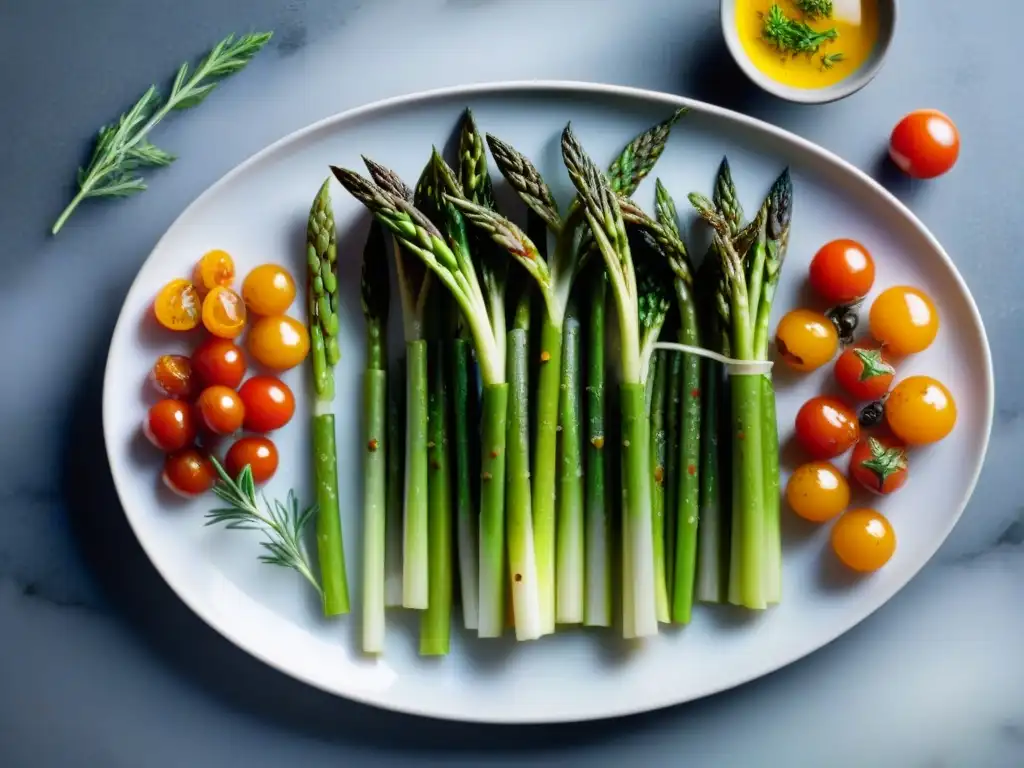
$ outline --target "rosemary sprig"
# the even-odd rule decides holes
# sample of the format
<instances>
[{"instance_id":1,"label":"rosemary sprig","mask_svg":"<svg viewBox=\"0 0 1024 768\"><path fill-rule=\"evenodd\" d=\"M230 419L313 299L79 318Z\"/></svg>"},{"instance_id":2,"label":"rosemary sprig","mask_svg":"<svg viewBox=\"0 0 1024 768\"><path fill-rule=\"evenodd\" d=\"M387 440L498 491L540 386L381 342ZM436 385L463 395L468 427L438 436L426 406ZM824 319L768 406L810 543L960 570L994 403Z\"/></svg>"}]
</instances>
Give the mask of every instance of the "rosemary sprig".
<instances>
[{"instance_id":1,"label":"rosemary sprig","mask_svg":"<svg viewBox=\"0 0 1024 768\"><path fill-rule=\"evenodd\" d=\"M154 145L146 138L151 130L172 111L189 109L201 103L215 88L221 80L241 70L268 42L273 34L268 32L240 36L229 35L218 43L191 72L187 61L179 68L167 99L161 103L161 95L155 86L151 86L130 110L122 114L116 123L100 127L88 166L78 169L77 179L78 191L52 227L52 234L57 234L81 202L87 198L102 197L124 198L145 190L147 184L136 172L139 168L168 166L176 157Z\"/></svg>"},{"instance_id":2,"label":"rosemary sprig","mask_svg":"<svg viewBox=\"0 0 1024 768\"><path fill-rule=\"evenodd\" d=\"M805 18L812 20L823 18L831 18L833 13L833 0L795 0L795 4L802 12Z\"/></svg>"},{"instance_id":3,"label":"rosemary sprig","mask_svg":"<svg viewBox=\"0 0 1024 768\"><path fill-rule=\"evenodd\" d=\"M265 563L294 569L306 579L323 599L323 591L313 572L312 566L302 541L302 533L306 526L317 514L318 506L314 504L301 510L294 492L290 490L284 503L275 499L272 503L263 498L268 512L262 512L257 501L255 485L250 465L246 465L234 481L214 456L209 457L220 478L212 491L230 507L211 509L206 515L206 526L225 522L227 529L248 530L261 530L267 539L259 542L266 552L257 559Z\"/></svg>"},{"instance_id":4,"label":"rosemary sprig","mask_svg":"<svg viewBox=\"0 0 1024 768\"><path fill-rule=\"evenodd\" d=\"M763 18L762 37L782 52L815 54L823 43L837 40L838 32L834 27L820 32L809 26L806 22L798 21L787 16L778 4L773 4Z\"/></svg>"}]
</instances>

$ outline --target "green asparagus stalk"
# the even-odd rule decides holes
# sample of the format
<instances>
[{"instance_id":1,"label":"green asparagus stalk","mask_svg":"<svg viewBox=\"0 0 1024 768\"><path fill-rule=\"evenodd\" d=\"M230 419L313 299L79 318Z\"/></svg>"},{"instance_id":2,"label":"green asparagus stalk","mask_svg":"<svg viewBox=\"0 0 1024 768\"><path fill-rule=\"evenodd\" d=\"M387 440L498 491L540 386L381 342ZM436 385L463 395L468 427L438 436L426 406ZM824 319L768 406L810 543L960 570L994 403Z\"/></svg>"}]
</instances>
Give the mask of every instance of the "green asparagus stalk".
<instances>
[{"instance_id":1,"label":"green asparagus stalk","mask_svg":"<svg viewBox=\"0 0 1024 768\"><path fill-rule=\"evenodd\" d=\"M588 323L584 336L586 347L587 436L588 440L585 468L586 497L585 546L585 579L586 597L584 623L588 626L611 627L612 605L612 569L611 492L605 482L608 471L607 441L605 431L606 406L605 399L605 316L607 297L607 278L602 267L591 270L587 285Z\"/></svg>"},{"instance_id":2,"label":"green asparagus stalk","mask_svg":"<svg viewBox=\"0 0 1024 768\"><path fill-rule=\"evenodd\" d=\"M621 386L622 454L624 481L624 527L628 527L629 572L627 576L632 587L631 604L624 613L627 618L624 634L643 637L658 633L657 625L649 469L649 423L647 419L640 342L640 313L636 274L619 202L606 177L586 154L568 125L562 133L562 157L583 206L587 220L604 260L615 300L619 327L622 382Z\"/></svg>"},{"instance_id":3,"label":"green asparagus stalk","mask_svg":"<svg viewBox=\"0 0 1024 768\"><path fill-rule=\"evenodd\" d=\"M500 636L504 627L505 610L504 567L505 546L504 529L504 502L506 427L508 387L505 377L505 350L498 348L496 334L478 276L465 247L452 237L450 246L438 228L426 216L407 201L390 194L352 171L332 166L332 170L341 183L397 236L403 248L426 265L452 295L459 307L473 340L483 388L482 408L480 522L480 618L478 634L484 637ZM444 213L448 224L457 230L462 219L451 206ZM504 337L504 318L501 318L501 332Z\"/></svg>"},{"instance_id":4,"label":"green asparagus stalk","mask_svg":"<svg viewBox=\"0 0 1024 768\"><path fill-rule=\"evenodd\" d=\"M307 224L308 300L308 322L311 338L311 358L315 396L312 424L312 447L318 511L316 525L324 614L328 616L348 613L350 609L341 521L338 500L337 459L333 408L334 388L334 367L340 359L338 308L338 287L335 269L337 258L336 232L327 179L321 187L312 204Z\"/></svg>"},{"instance_id":5,"label":"green asparagus stalk","mask_svg":"<svg viewBox=\"0 0 1024 768\"><path fill-rule=\"evenodd\" d=\"M670 606L674 604L676 551L679 487L681 483L680 473L680 459L681 435L684 424L682 418L683 355L676 351L667 351L666 432L666 451L664 485L664 527L665 555L668 597Z\"/></svg>"},{"instance_id":6,"label":"green asparagus stalk","mask_svg":"<svg viewBox=\"0 0 1024 768\"><path fill-rule=\"evenodd\" d=\"M652 521L654 536L654 560L657 616L660 623L669 623L671 618L668 594L668 573L665 556L665 496L667 441L666 428L666 391L667 355L661 350L655 352L649 377L651 395L650 406L650 470Z\"/></svg>"},{"instance_id":7,"label":"green asparagus stalk","mask_svg":"<svg viewBox=\"0 0 1024 768\"><path fill-rule=\"evenodd\" d=\"M383 652L385 633L385 573L387 468L386 456L389 449L386 421L387 408L386 341L386 327L389 304L389 289L385 233L377 221L371 225L363 256L361 284L362 308L366 324L366 369L364 373L364 390L363 413L364 417L363 560L363 612L362 645L364 653L377 654Z\"/></svg>"},{"instance_id":8,"label":"green asparagus stalk","mask_svg":"<svg viewBox=\"0 0 1024 768\"><path fill-rule=\"evenodd\" d=\"M560 403L560 434L559 473L557 500L556 621L563 624L578 624L583 622L585 597L584 578L585 573L584 552L584 505L581 388L581 325L575 300L570 300L563 323L563 358Z\"/></svg>"},{"instance_id":9,"label":"green asparagus stalk","mask_svg":"<svg viewBox=\"0 0 1024 768\"><path fill-rule=\"evenodd\" d=\"M428 542L428 466L427 443L428 421L428 350L424 335L424 313L432 282L429 272L419 260L407 252L398 238L393 237L396 270L401 299L404 335L406 344L406 387L405 470L403 518L402 606L409 609L426 610L429 601ZM364 161L374 181L390 195L409 203L414 194L394 172L364 156Z\"/></svg>"},{"instance_id":10,"label":"green asparagus stalk","mask_svg":"<svg viewBox=\"0 0 1024 768\"><path fill-rule=\"evenodd\" d=\"M402 603L403 510L404 444L402 433L405 421L404 406L405 378L404 359L398 362L392 374L388 376L388 411L386 420L387 436L385 443L387 479L385 537L385 607L400 607Z\"/></svg>"},{"instance_id":11,"label":"green asparagus stalk","mask_svg":"<svg viewBox=\"0 0 1024 768\"><path fill-rule=\"evenodd\" d=\"M459 583L464 625L466 629L477 630L479 615L478 591L479 587L478 563L479 549L477 504L474 499L471 477L472 469L472 454L471 427L472 401L470 371L471 348L469 342L460 337L454 340L451 352L453 417L455 515L457 523L457 545L459 568Z\"/></svg>"},{"instance_id":12,"label":"green asparagus stalk","mask_svg":"<svg viewBox=\"0 0 1024 768\"><path fill-rule=\"evenodd\" d=\"M429 302L433 329L429 365L428 428L428 450L429 462L428 495L429 599L427 608L421 616L420 635L420 655L447 655L450 645L452 590L452 511L450 457L448 431L449 401L445 351L447 345L440 321L445 315L444 300L448 297L437 293L433 300Z\"/></svg>"}]
</instances>

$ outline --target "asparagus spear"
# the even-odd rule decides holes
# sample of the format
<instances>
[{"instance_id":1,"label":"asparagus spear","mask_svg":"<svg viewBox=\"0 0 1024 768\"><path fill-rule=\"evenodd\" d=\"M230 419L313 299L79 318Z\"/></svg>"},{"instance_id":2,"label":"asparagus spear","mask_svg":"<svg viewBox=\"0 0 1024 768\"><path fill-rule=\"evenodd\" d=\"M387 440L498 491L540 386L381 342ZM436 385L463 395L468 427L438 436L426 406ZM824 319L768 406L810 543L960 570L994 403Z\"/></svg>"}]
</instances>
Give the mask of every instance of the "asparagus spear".
<instances>
[{"instance_id":1,"label":"asparagus spear","mask_svg":"<svg viewBox=\"0 0 1024 768\"><path fill-rule=\"evenodd\" d=\"M586 494L585 508L586 512L585 574L586 597L584 623L589 626L610 626L612 609L612 551L610 489L606 488L605 481L608 470L605 428L606 407L605 402L605 315L607 296L607 278L601 265L596 264L588 279L587 292L589 309L587 331L584 336L587 347L586 358L586 373L588 443L585 468Z\"/></svg>"},{"instance_id":2,"label":"asparagus spear","mask_svg":"<svg viewBox=\"0 0 1024 768\"><path fill-rule=\"evenodd\" d=\"M350 609L342 531L338 501L337 459L333 408L334 386L333 369L341 357L338 342L338 288L335 270L337 258L336 233L329 192L329 180L325 180L312 204L307 224L308 304L308 322L311 338L311 360L315 393L314 411L312 419L312 445L318 510L316 525L324 614L328 616L348 613Z\"/></svg>"},{"instance_id":3,"label":"asparagus spear","mask_svg":"<svg viewBox=\"0 0 1024 768\"><path fill-rule=\"evenodd\" d=\"M404 442L402 438L402 431L404 424L404 402L405 382L404 361L399 361L392 375L388 376L389 397L387 419L386 459L387 477L385 537L385 607L398 607L402 605L403 505Z\"/></svg>"},{"instance_id":4,"label":"asparagus spear","mask_svg":"<svg viewBox=\"0 0 1024 768\"><path fill-rule=\"evenodd\" d=\"M424 338L424 312L432 281L429 272L418 259L408 254L398 239L393 237L397 278L401 299L404 335L406 344L406 386L405 473L403 515L402 605L409 609L426 610L429 601L428 546L428 474L427 438L428 422L427 405L428 393L427 344ZM413 193L394 172L364 156L364 161L375 182L390 195L407 202L412 201Z\"/></svg>"},{"instance_id":5,"label":"asparagus spear","mask_svg":"<svg viewBox=\"0 0 1024 768\"><path fill-rule=\"evenodd\" d=\"M502 575L504 571L504 503L506 424L508 387L505 377L505 350L498 348L496 333L476 271L464 247L454 240L450 247L435 225L411 204L389 193L352 171L332 166L332 171L346 189L371 210L398 238L402 246L426 265L452 295L460 309L474 342L483 388L482 407L480 561L480 620L478 632L483 637L499 636L503 630L505 595ZM444 212L450 223L462 223L456 211L450 208ZM504 317L500 333L504 334Z\"/></svg>"},{"instance_id":6,"label":"asparagus spear","mask_svg":"<svg viewBox=\"0 0 1024 768\"><path fill-rule=\"evenodd\" d=\"M373 222L364 248L361 283L362 308L366 323L366 369L364 373L364 416L363 563L363 621L362 646L365 653L382 653L384 648L385 626L385 562L387 477L386 456L390 449L387 427L386 325L389 306L389 288L384 231L378 222Z\"/></svg>"},{"instance_id":7,"label":"asparagus spear","mask_svg":"<svg viewBox=\"0 0 1024 768\"><path fill-rule=\"evenodd\" d=\"M585 597L584 580L584 508L582 426L582 416L580 400L581 354L581 328L576 299L570 299L563 323L563 359L560 401L560 436L557 533L556 620L563 624L578 624L583 622Z\"/></svg>"},{"instance_id":8,"label":"asparagus spear","mask_svg":"<svg viewBox=\"0 0 1024 768\"><path fill-rule=\"evenodd\" d=\"M666 458L666 391L667 357L664 351L659 350L654 353L649 376L650 402L650 463L652 521L654 536L654 561L656 584L656 605L659 622L668 623L671 618L668 593L668 576L669 570L666 566L665 524L666 510L665 506Z\"/></svg>"},{"instance_id":9,"label":"asparagus spear","mask_svg":"<svg viewBox=\"0 0 1024 768\"><path fill-rule=\"evenodd\" d=\"M615 300L619 326L622 379L621 385L622 455L624 471L624 516L629 557L627 580L631 587L630 604L624 612L625 619L624 634L642 637L657 634L651 511L651 491L649 479L649 425L646 413L640 343L639 304L635 269L619 202L606 177L586 154L568 124L562 134L562 157L585 211L585 215L604 260Z\"/></svg>"}]
</instances>

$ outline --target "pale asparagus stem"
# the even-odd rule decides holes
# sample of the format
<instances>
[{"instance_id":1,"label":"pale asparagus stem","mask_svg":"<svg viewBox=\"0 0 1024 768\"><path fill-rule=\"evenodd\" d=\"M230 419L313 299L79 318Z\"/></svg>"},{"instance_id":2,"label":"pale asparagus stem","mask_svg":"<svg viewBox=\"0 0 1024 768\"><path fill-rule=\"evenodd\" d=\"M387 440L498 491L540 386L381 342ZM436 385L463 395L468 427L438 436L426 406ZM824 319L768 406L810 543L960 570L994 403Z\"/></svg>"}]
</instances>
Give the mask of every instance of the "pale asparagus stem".
<instances>
[{"instance_id":1,"label":"pale asparagus stem","mask_svg":"<svg viewBox=\"0 0 1024 768\"><path fill-rule=\"evenodd\" d=\"M624 503L623 516L628 530L622 535L628 543L627 569L633 595L627 594L626 622L623 634L644 637L658 633L656 609L649 464L648 421L645 408L641 358L636 274L619 202L607 179L583 150L568 125L562 133L562 156L570 177L586 210L587 219L603 257L616 301L619 328L622 378L620 407L623 427L622 440Z\"/></svg>"}]
</instances>

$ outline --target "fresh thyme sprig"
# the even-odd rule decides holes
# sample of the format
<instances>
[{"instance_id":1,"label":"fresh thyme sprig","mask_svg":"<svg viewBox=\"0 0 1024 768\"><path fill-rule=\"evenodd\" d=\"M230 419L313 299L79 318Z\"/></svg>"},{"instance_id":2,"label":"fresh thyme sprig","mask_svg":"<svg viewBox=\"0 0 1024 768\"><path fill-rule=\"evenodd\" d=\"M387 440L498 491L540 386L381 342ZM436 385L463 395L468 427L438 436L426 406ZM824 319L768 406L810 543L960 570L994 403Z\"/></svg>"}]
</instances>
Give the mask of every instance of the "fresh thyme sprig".
<instances>
[{"instance_id":1,"label":"fresh thyme sprig","mask_svg":"<svg viewBox=\"0 0 1024 768\"><path fill-rule=\"evenodd\" d=\"M812 20L823 18L831 18L833 13L833 0L795 0L795 4L803 13L806 18Z\"/></svg>"},{"instance_id":2,"label":"fresh thyme sprig","mask_svg":"<svg viewBox=\"0 0 1024 768\"><path fill-rule=\"evenodd\" d=\"M77 179L78 191L52 227L52 234L57 234L80 203L86 199L96 197L127 197L146 189L145 180L135 172L140 168L168 166L176 157L155 146L146 138L151 129L172 111L187 109L198 105L212 92L221 80L241 70L263 48L272 36L270 32L244 35L236 39L234 35L229 35L218 43L191 72L187 61L179 68L166 101L161 104L161 95L155 86L151 86L130 110L122 114L116 123L100 127L88 166L78 169Z\"/></svg>"},{"instance_id":3,"label":"fresh thyme sprig","mask_svg":"<svg viewBox=\"0 0 1024 768\"><path fill-rule=\"evenodd\" d=\"M821 45L838 38L838 32L834 27L819 32L804 22L793 19L786 15L778 4L773 4L763 18L762 37L783 52L812 54L817 52Z\"/></svg>"},{"instance_id":4,"label":"fresh thyme sprig","mask_svg":"<svg viewBox=\"0 0 1024 768\"><path fill-rule=\"evenodd\" d=\"M831 69L835 64L844 60L844 54L840 52L829 54L823 54L820 58L823 71L824 70Z\"/></svg>"},{"instance_id":5,"label":"fresh thyme sprig","mask_svg":"<svg viewBox=\"0 0 1024 768\"><path fill-rule=\"evenodd\" d=\"M266 540L260 542L266 553L258 557L261 562L293 569L306 578L323 600L323 591L316 577L302 541L303 531L310 520L315 518L318 508L316 504L301 510L293 491L289 491L285 503L275 499L272 503L263 498L268 512L262 512L257 501L255 485L250 465L246 465L234 481L214 456L209 457L220 478L212 491L230 507L211 509L206 515L208 526L225 522L227 529L258 530L264 533Z\"/></svg>"}]
</instances>

